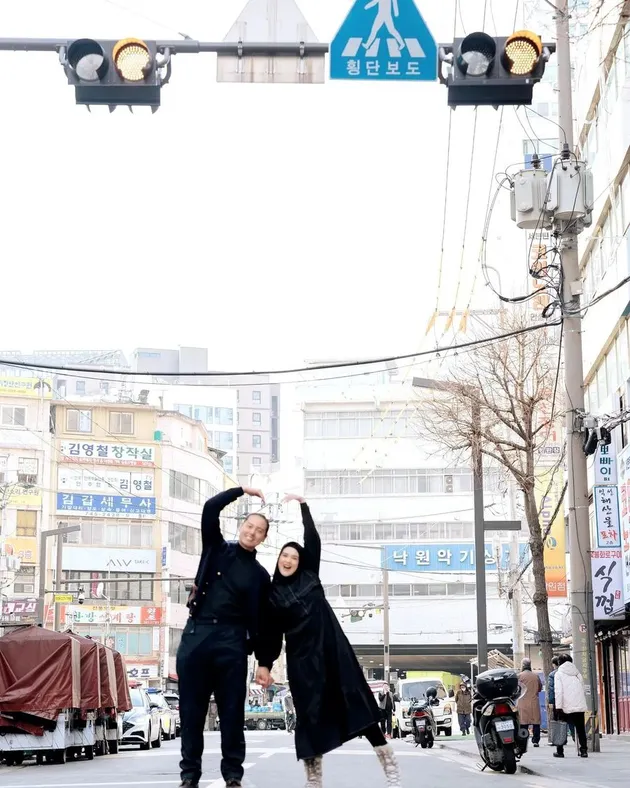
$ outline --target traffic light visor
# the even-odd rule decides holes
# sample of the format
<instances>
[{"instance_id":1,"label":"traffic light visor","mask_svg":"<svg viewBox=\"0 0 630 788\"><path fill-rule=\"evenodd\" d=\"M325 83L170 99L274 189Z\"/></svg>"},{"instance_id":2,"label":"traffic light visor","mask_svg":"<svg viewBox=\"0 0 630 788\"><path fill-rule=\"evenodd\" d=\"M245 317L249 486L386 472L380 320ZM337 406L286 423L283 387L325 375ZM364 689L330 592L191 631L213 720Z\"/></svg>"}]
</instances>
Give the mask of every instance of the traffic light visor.
<instances>
[{"instance_id":1,"label":"traffic light visor","mask_svg":"<svg viewBox=\"0 0 630 788\"><path fill-rule=\"evenodd\" d=\"M478 32L469 34L462 42L457 57L457 64L460 70L468 76L475 77L484 77L489 73L493 65L496 55L496 44L493 38L482 32Z\"/></svg>"},{"instance_id":2,"label":"traffic light visor","mask_svg":"<svg viewBox=\"0 0 630 788\"><path fill-rule=\"evenodd\" d=\"M530 31L517 31L508 38L505 44L503 55L503 66L509 74L517 76L525 76L532 73L538 64L543 50L542 41L538 35Z\"/></svg>"},{"instance_id":3,"label":"traffic light visor","mask_svg":"<svg viewBox=\"0 0 630 788\"><path fill-rule=\"evenodd\" d=\"M146 43L141 40L129 38L120 41L116 43L113 49L112 55L115 66L121 78L127 81L134 82L139 82L145 80L152 68L152 56Z\"/></svg>"},{"instance_id":4,"label":"traffic light visor","mask_svg":"<svg viewBox=\"0 0 630 788\"><path fill-rule=\"evenodd\" d=\"M69 66L76 74L79 79L83 81L92 82L100 81L107 71L108 66L108 62L102 47L97 41L89 39L80 39L71 43L68 48L67 55L67 61Z\"/></svg>"}]
</instances>

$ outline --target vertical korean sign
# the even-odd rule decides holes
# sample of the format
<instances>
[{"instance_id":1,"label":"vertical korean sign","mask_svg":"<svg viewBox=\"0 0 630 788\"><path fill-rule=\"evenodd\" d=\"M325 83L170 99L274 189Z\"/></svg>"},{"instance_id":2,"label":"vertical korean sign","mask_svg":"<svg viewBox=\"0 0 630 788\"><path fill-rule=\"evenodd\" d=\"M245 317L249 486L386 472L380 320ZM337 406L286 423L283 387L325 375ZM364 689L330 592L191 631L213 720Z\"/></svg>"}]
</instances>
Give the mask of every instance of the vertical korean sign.
<instances>
[{"instance_id":1,"label":"vertical korean sign","mask_svg":"<svg viewBox=\"0 0 630 788\"><path fill-rule=\"evenodd\" d=\"M593 487L593 501L597 531L596 540L597 548L591 552L591 569L594 616L595 620L608 620L623 616L623 571L621 543L620 517L617 486L607 485Z\"/></svg>"},{"instance_id":2,"label":"vertical korean sign","mask_svg":"<svg viewBox=\"0 0 630 788\"><path fill-rule=\"evenodd\" d=\"M618 466L620 509L621 550L622 572L622 595L624 603L630 603L630 445L618 455Z\"/></svg>"},{"instance_id":3,"label":"vertical korean sign","mask_svg":"<svg viewBox=\"0 0 630 788\"><path fill-rule=\"evenodd\" d=\"M564 508L562 504L558 505L563 491L563 473L561 468L549 468L539 467L536 476L536 499L540 513L540 522L543 534L548 533L545 543L544 554L545 576L546 586L549 597L562 598L567 596L566 557L566 547L564 513Z\"/></svg>"}]
</instances>

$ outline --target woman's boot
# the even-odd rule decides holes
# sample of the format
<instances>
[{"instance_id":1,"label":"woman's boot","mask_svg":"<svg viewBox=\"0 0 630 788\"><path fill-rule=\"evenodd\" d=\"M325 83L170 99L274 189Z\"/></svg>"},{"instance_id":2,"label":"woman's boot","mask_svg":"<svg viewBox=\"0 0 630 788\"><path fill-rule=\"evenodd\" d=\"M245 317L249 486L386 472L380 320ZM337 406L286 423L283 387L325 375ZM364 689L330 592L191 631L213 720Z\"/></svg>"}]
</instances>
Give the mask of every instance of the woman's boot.
<instances>
[{"instance_id":1,"label":"woman's boot","mask_svg":"<svg viewBox=\"0 0 630 788\"><path fill-rule=\"evenodd\" d=\"M394 751L390 745L374 747L374 749L378 757L385 774L388 788L401 788L401 779L399 766Z\"/></svg>"},{"instance_id":2,"label":"woman's boot","mask_svg":"<svg viewBox=\"0 0 630 788\"><path fill-rule=\"evenodd\" d=\"M322 762L322 756L318 756L310 759L305 759L304 763L307 779L305 788L322 788L322 779L323 775Z\"/></svg>"}]
</instances>

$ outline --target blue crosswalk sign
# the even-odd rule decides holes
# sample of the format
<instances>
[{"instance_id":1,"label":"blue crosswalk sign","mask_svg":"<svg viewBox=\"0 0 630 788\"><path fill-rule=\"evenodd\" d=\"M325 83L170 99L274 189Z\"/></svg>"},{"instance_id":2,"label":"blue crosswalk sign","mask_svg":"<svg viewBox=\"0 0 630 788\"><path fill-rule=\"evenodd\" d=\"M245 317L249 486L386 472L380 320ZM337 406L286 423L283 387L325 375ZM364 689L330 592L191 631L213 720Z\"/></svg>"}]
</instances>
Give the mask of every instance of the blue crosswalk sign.
<instances>
[{"instance_id":1,"label":"blue crosswalk sign","mask_svg":"<svg viewBox=\"0 0 630 788\"><path fill-rule=\"evenodd\" d=\"M409 81L436 81L438 76L438 56L436 43L413 0L357 0L330 45L330 79L340 80Z\"/></svg>"}]
</instances>

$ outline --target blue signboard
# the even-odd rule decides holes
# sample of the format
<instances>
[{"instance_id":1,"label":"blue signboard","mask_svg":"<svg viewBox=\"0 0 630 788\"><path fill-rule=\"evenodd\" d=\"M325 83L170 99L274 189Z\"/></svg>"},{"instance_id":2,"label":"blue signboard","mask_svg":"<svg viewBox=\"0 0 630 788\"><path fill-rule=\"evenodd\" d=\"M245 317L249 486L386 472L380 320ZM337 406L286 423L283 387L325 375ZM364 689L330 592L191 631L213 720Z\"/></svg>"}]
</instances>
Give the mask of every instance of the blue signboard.
<instances>
[{"instance_id":1,"label":"blue signboard","mask_svg":"<svg viewBox=\"0 0 630 788\"><path fill-rule=\"evenodd\" d=\"M436 81L438 76L438 53L436 43L413 0L356 0L353 6L332 42L330 49L330 79L388 81Z\"/></svg>"},{"instance_id":2,"label":"blue signboard","mask_svg":"<svg viewBox=\"0 0 630 788\"><path fill-rule=\"evenodd\" d=\"M156 499L152 497L129 497L95 494L71 493L57 493L57 513L75 512L79 514L88 514L103 517L128 517L136 519L145 518L154 518L156 511Z\"/></svg>"},{"instance_id":3,"label":"blue signboard","mask_svg":"<svg viewBox=\"0 0 630 788\"><path fill-rule=\"evenodd\" d=\"M404 545L384 545L383 550L383 567L391 571L440 572L475 572L475 556L474 543L435 543ZM497 555L491 544L485 544L485 563L488 570L497 570ZM502 544L500 550L500 569L509 570L510 545ZM519 557L522 561L528 550L528 544L519 544Z\"/></svg>"}]
</instances>

